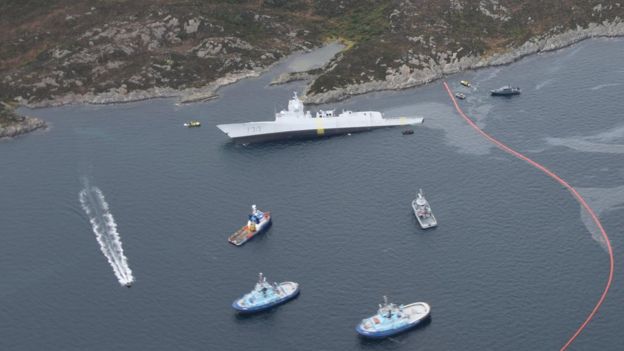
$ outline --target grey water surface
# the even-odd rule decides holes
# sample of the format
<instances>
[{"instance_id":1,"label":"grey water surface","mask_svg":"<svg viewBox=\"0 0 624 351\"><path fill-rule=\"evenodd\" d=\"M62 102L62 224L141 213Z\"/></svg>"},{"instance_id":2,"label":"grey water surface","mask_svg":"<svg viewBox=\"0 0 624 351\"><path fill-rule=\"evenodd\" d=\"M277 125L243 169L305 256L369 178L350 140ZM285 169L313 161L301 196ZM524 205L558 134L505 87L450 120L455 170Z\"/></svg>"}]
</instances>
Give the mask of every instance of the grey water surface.
<instances>
[{"instance_id":1,"label":"grey water surface","mask_svg":"<svg viewBox=\"0 0 624 351\"><path fill-rule=\"evenodd\" d=\"M178 106L170 98L115 105L82 105L21 111L45 119L52 129L0 143L0 350L558 350L592 309L607 279L608 256L596 230L569 193L547 176L490 145L456 114L440 82L404 91L372 93L330 105L337 109L380 110L387 116L424 115L426 124L414 128L414 135L403 136L399 127L334 138L235 146L214 126L221 123L266 120L286 104L293 90L302 92L305 82L267 86L280 73L298 65L289 59L258 78L221 88L219 100ZM624 315L621 265L624 218L624 72L624 39L595 39L555 52L531 56L511 65L448 76L450 86L469 95L460 105L488 132L555 171L586 195L603 221L616 253L616 280L602 309L573 345L572 350L622 350ZM103 191L136 282L131 289L120 286L100 248L78 198L83 177ZM432 305L432 321L418 329L381 342L359 339L354 328L360 320L374 313L384 294L397 303L424 301ZM272 281L297 280L303 289L299 298L270 312L248 317L236 316L230 302L251 289L260 270ZM251 203L272 212L274 223L270 231L239 248L228 244L227 237L244 223ZM429 231L419 230L409 203L423 187L440 225ZM509 83L522 87L523 94L510 99L489 97L489 90ZM202 121L202 128L186 129L181 125L190 118ZM472 80L473 89L460 87L459 79Z\"/></svg>"}]
</instances>

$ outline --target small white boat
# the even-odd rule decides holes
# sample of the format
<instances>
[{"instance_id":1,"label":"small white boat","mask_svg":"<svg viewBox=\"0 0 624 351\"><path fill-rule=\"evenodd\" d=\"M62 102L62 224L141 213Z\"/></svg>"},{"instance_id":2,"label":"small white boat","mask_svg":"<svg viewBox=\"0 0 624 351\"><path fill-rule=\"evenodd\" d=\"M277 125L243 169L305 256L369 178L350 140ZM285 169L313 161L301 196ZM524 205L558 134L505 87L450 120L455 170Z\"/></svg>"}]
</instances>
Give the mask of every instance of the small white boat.
<instances>
[{"instance_id":1,"label":"small white boat","mask_svg":"<svg viewBox=\"0 0 624 351\"><path fill-rule=\"evenodd\" d=\"M191 128L196 127L200 127L202 123L196 120L192 120L185 123L184 124L185 127Z\"/></svg>"}]
</instances>

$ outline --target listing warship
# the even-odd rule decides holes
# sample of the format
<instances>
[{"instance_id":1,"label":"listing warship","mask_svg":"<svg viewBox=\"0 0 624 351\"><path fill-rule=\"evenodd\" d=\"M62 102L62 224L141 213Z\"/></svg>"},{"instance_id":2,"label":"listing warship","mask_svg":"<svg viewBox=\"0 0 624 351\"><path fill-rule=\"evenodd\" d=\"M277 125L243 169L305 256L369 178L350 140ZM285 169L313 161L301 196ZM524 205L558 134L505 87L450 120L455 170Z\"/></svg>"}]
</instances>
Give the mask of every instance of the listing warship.
<instances>
[{"instance_id":1,"label":"listing warship","mask_svg":"<svg viewBox=\"0 0 624 351\"><path fill-rule=\"evenodd\" d=\"M424 196L422 189L419 189L419 193L417 194L417 198L412 201L412 207L415 215L422 229L425 229L437 226L437 221L431 210L431 208L428 202Z\"/></svg>"},{"instance_id":2,"label":"listing warship","mask_svg":"<svg viewBox=\"0 0 624 351\"><path fill-rule=\"evenodd\" d=\"M396 305L392 303L388 303L387 297L384 295L384 303L379 305L378 313L373 316L362 320L360 324L356 327L356 331L361 335L365 337L378 339L388 337L403 332L416 326L430 315L430 306L424 302L417 302L406 305Z\"/></svg>"},{"instance_id":3,"label":"listing warship","mask_svg":"<svg viewBox=\"0 0 624 351\"><path fill-rule=\"evenodd\" d=\"M304 105L295 92L288 104L288 110L283 110L275 114L275 121L268 121L226 124L216 126L235 142L248 143L284 139L327 136L353 133L383 127L413 125L423 123L423 117L412 117L384 118L381 112L373 111L365 111L361 112L345 111L336 115L333 110L326 111L320 110L314 115L309 111L304 111Z\"/></svg>"},{"instance_id":4,"label":"listing warship","mask_svg":"<svg viewBox=\"0 0 624 351\"><path fill-rule=\"evenodd\" d=\"M286 282L269 284L263 274L259 272L259 279L254 288L251 292L236 300L232 303L232 307L239 312L244 313L251 313L263 311L284 303L296 297L300 292L298 283L292 282Z\"/></svg>"}]
</instances>

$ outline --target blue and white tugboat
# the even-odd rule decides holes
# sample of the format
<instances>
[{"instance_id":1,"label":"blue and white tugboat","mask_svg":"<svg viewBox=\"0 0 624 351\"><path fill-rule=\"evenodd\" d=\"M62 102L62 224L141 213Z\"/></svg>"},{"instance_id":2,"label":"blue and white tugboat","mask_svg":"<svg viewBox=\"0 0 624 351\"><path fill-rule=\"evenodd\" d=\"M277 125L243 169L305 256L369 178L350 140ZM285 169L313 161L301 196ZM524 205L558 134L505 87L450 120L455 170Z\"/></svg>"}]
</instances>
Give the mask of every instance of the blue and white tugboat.
<instances>
[{"instance_id":1,"label":"blue and white tugboat","mask_svg":"<svg viewBox=\"0 0 624 351\"><path fill-rule=\"evenodd\" d=\"M232 304L233 308L242 313L253 313L263 311L284 303L296 297L300 291L298 283L292 282L286 282L269 284L266 280L262 273L259 273L259 279L254 288L251 292L236 300Z\"/></svg>"},{"instance_id":2,"label":"blue and white tugboat","mask_svg":"<svg viewBox=\"0 0 624 351\"><path fill-rule=\"evenodd\" d=\"M378 312L373 316L365 319L356 327L356 331L361 335L365 337L379 339L395 335L410 329L418 325L430 315L430 307L427 303L421 302L417 302L407 305L396 305L392 303L388 303L387 297L384 295L384 304L379 306Z\"/></svg>"},{"instance_id":3,"label":"blue and white tugboat","mask_svg":"<svg viewBox=\"0 0 624 351\"><path fill-rule=\"evenodd\" d=\"M256 205L252 205L252 210L249 216L247 224L241 228L236 232L229 237L228 241L233 244L237 246L242 245L250 239L266 230L271 224L271 216L270 212L262 212L257 209Z\"/></svg>"}]
</instances>

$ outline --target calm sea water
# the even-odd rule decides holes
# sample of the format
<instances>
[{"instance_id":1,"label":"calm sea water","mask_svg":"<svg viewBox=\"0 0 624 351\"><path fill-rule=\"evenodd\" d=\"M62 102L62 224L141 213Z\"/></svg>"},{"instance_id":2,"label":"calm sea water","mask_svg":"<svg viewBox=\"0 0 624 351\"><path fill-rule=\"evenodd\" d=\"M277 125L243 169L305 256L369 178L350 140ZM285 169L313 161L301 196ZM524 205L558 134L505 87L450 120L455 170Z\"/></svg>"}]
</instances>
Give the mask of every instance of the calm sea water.
<instances>
[{"instance_id":1,"label":"calm sea water","mask_svg":"<svg viewBox=\"0 0 624 351\"><path fill-rule=\"evenodd\" d=\"M427 121L410 136L402 136L399 129L387 129L335 138L242 146L229 143L215 124L267 119L286 104L291 92L304 89L301 82L270 88L268 82L283 70L299 65L289 60L261 77L223 88L217 101L180 106L167 99L108 106L72 106L24 111L50 122L51 130L0 143L0 350L558 350L589 312L602 291L608 269L608 256L573 197L545 175L489 145L456 115L440 83L398 92L373 93L333 105L336 109L379 110L390 116L421 114ZM619 258L623 254L624 194L624 67L624 40L590 40L561 51L530 57L511 65L448 77L453 86L470 96L460 104L487 131L554 170L585 194L598 212L614 244L617 266L614 286L601 311L571 349L578 350L622 350L624 310ZM131 289L120 287L100 249L78 199L83 176L104 191L137 282ZM363 318L374 313L384 294L397 304L424 300L432 306L432 321L415 331L375 343L358 338L353 327ZM260 270L273 281L294 280L302 285L301 297L273 311L250 317L237 316L229 304L252 287ZM243 224L252 202L274 214L271 231L239 248L227 243L226 237ZM425 192L441 225L427 232L418 229L409 204L420 186ZM489 97L488 90L509 83L523 87L523 95L510 99ZM198 118L204 126L196 129L182 128L183 121ZM460 78L475 82L472 91L458 85Z\"/></svg>"}]
</instances>

